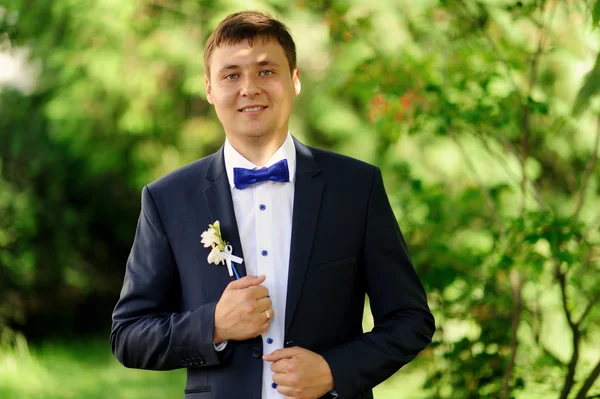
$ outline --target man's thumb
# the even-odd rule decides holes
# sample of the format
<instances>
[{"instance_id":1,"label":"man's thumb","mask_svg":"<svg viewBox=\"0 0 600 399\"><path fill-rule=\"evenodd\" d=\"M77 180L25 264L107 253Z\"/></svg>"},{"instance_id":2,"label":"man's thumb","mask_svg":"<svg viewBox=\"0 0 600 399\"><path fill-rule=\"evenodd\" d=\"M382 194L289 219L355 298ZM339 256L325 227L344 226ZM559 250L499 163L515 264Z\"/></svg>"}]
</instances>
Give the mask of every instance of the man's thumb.
<instances>
[{"instance_id":1,"label":"man's thumb","mask_svg":"<svg viewBox=\"0 0 600 399\"><path fill-rule=\"evenodd\" d=\"M251 286L258 285L265 281L266 277L264 274L259 276L246 276L232 282L228 284L227 289L243 289L247 288Z\"/></svg>"},{"instance_id":2,"label":"man's thumb","mask_svg":"<svg viewBox=\"0 0 600 399\"><path fill-rule=\"evenodd\" d=\"M285 348L277 350L269 354L267 354L263 355L263 360L271 362L274 362L282 359L294 357L297 353L296 349L293 347L291 348Z\"/></svg>"}]
</instances>

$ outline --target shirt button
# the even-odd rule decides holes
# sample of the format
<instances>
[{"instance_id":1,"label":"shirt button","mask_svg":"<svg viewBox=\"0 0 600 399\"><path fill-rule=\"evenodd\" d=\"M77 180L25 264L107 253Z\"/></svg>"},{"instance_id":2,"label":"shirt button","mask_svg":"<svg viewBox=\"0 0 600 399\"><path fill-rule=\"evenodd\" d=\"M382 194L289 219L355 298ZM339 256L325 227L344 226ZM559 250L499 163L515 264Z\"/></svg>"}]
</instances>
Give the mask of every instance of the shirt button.
<instances>
[{"instance_id":1,"label":"shirt button","mask_svg":"<svg viewBox=\"0 0 600 399\"><path fill-rule=\"evenodd\" d=\"M273 339L271 338L269 338L266 340L268 344L272 344L273 343Z\"/></svg>"},{"instance_id":2,"label":"shirt button","mask_svg":"<svg viewBox=\"0 0 600 399\"><path fill-rule=\"evenodd\" d=\"M264 256L267 256L268 255L268 251L264 250L263 249L261 253L263 257Z\"/></svg>"},{"instance_id":3,"label":"shirt button","mask_svg":"<svg viewBox=\"0 0 600 399\"><path fill-rule=\"evenodd\" d=\"M261 204L259 208L260 208L261 211L265 211L266 210L266 206L263 204Z\"/></svg>"},{"instance_id":4,"label":"shirt button","mask_svg":"<svg viewBox=\"0 0 600 399\"><path fill-rule=\"evenodd\" d=\"M277 388L278 384L276 383L272 383L272 388L275 389Z\"/></svg>"}]
</instances>

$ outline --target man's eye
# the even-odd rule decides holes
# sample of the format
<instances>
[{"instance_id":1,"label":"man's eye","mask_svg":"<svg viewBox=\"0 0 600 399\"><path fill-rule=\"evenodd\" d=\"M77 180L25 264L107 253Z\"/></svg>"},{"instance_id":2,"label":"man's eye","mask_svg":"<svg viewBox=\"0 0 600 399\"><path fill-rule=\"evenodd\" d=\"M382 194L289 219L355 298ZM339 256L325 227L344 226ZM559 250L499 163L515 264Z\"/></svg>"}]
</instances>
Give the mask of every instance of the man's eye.
<instances>
[{"instance_id":1,"label":"man's eye","mask_svg":"<svg viewBox=\"0 0 600 399\"><path fill-rule=\"evenodd\" d=\"M269 70L264 70L259 73L263 76L268 76L273 74L273 71Z\"/></svg>"},{"instance_id":2,"label":"man's eye","mask_svg":"<svg viewBox=\"0 0 600 399\"><path fill-rule=\"evenodd\" d=\"M230 80L235 79L240 75L237 74L228 74L230 75L226 75L225 78L226 79Z\"/></svg>"}]
</instances>

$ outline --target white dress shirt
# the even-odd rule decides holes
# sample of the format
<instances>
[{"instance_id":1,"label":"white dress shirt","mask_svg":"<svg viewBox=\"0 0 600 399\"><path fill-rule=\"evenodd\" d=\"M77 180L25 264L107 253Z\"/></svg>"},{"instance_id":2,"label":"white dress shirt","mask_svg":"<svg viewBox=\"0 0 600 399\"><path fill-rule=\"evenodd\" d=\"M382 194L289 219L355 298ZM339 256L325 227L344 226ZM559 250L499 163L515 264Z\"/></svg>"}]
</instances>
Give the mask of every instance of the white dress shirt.
<instances>
[{"instance_id":1,"label":"white dress shirt","mask_svg":"<svg viewBox=\"0 0 600 399\"><path fill-rule=\"evenodd\" d=\"M294 143L289 133L283 144L263 166L256 166L245 158L226 140L224 147L224 158L226 170L230 185L234 209L242 247L244 263L248 275L265 275L266 279L262 285L268 288L274 314L268 330L262 335L263 353L267 354L284 347L284 328L290 249L296 163L296 155ZM242 190L235 188L233 169L237 167L253 169L270 166L283 159L287 159L288 163L290 182L285 183L269 181L252 185ZM280 399L284 397L277 391L272 379L271 363L263 361L262 399Z\"/></svg>"}]
</instances>

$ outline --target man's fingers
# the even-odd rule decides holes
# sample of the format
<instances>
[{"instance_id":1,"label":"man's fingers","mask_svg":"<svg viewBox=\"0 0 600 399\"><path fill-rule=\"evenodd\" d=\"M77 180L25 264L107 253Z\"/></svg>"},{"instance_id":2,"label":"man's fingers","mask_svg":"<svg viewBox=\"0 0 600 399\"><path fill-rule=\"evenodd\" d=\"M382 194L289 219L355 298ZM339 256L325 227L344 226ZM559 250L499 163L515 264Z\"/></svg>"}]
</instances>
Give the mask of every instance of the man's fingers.
<instances>
[{"instance_id":1,"label":"man's fingers","mask_svg":"<svg viewBox=\"0 0 600 399\"><path fill-rule=\"evenodd\" d=\"M263 334L267 331L270 326L270 319L268 319L262 324L260 328L258 336Z\"/></svg>"},{"instance_id":2,"label":"man's fingers","mask_svg":"<svg viewBox=\"0 0 600 399\"><path fill-rule=\"evenodd\" d=\"M277 390L278 392L283 395L286 399L288 398L293 399L295 398L294 393L295 393L295 389L290 386L284 385L279 385L278 383Z\"/></svg>"},{"instance_id":3,"label":"man's fingers","mask_svg":"<svg viewBox=\"0 0 600 399\"><path fill-rule=\"evenodd\" d=\"M285 374L285 373L289 372L291 365L290 360L288 359L282 359L272 363L271 368L271 370L275 373Z\"/></svg>"},{"instance_id":4,"label":"man's fingers","mask_svg":"<svg viewBox=\"0 0 600 399\"><path fill-rule=\"evenodd\" d=\"M290 348L286 348L277 350L269 354L265 355L263 355L263 360L271 362L274 362L283 359L287 359L291 358L295 356L299 353L299 348L297 347L294 347Z\"/></svg>"},{"instance_id":5,"label":"man's fingers","mask_svg":"<svg viewBox=\"0 0 600 399\"><path fill-rule=\"evenodd\" d=\"M265 297L260 299L256 301L256 307L258 311L263 312L266 310L271 309L272 305L272 300L269 298ZM273 313L271 313L271 316L273 316Z\"/></svg>"},{"instance_id":6,"label":"man's fingers","mask_svg":"<svg viewBox=\"0 0 600 399\"><path fill-rule=\"evenodd\" d=\"M264 298L268 296L269 292L267 288L263 286L259 285L254 285L247 288L246 289L248 292L249 297L256 299Z\"/></svg>"},{"instance_id":7,"label":"man's fingers","mask_svg":"<svg viewBox=\"0 0 600 399\"><path fill-rule=\"evenodd\" d=\"M239 289L244 289L253 286L263 284L261 283L265 281L266 277L267 276L263 275L258 276L246 276L232 282L227 285L226 290Z\"/></svg>"},{"instance_id":8,"label":"man's fingers","mask_svg":"<svg viewBox=\"0 0 600 399\"><path fill-rule=\"evenodd\" d=\"M263 310L262 314L265 318L265 319L264 323L269 324L272 320L274 316L274 312L272 309L268 309L264 311Z\"/></svg>"}]
</instances>

